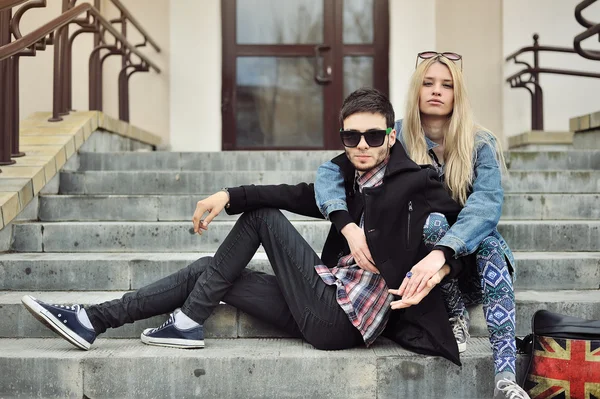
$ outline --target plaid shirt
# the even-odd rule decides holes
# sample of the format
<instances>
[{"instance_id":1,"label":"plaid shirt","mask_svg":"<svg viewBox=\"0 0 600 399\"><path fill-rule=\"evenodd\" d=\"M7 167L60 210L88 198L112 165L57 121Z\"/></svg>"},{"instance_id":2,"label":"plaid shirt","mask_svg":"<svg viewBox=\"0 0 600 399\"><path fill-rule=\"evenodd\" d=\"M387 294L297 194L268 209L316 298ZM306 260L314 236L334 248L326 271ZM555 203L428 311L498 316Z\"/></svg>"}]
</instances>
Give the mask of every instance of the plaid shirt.
<instances>
[{"instance_id":1,"label":"plaid shirt","mask_svg":"<svg viewBox=\"0 0 600 399\"><path fill-rule=\"evenodd\" d=\"M339 259L337 266L331 269L324 265L315 266L316 271L327 285L337 285L337 302L347 314L351 322L360 332L367 346L372 344L385 328L389 317L390 304L394 297L388 293L388 288L382 276L362 269L357 265L353 257L349 254ZM378 186L382 184L384 175L389 158L375 168L361 176L357 175L356 179L360 193L365 188ZM360 227L364 229L364 212L360 221Z\"/></svg>"}]
</instances>

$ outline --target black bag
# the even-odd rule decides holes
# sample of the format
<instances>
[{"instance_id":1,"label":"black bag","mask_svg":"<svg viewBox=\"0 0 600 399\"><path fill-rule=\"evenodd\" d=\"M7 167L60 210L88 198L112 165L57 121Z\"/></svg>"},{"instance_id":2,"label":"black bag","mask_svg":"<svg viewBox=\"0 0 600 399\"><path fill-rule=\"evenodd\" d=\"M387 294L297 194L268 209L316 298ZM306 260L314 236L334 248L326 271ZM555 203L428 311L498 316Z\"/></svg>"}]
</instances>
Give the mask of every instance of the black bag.
<instances>
[{"instance_id":1,"label":"black bag","mask_svg":"<svg viewBox=\"0 0 600 399\"><path fill-rule=\"evenodd\" d=\"M589 320L553 313L546 310L539 310L532 317L532 333L522 340L516 340L521 353L526 353L530 355L530 360L523 386L532 399L536 399L552 397L558 399L600 399L600 320Z\"/></svg>"}]
</instances>

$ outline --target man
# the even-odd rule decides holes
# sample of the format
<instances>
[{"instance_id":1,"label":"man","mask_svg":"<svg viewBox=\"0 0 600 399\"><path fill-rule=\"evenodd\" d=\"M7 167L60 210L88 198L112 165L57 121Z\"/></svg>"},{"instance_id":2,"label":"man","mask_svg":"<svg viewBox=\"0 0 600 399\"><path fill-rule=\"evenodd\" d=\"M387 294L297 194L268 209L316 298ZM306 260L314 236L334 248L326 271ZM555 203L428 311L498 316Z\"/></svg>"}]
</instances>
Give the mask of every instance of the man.
<instances>
[{"instance_id":1,"label":"man","mask_svg":"<svg viewBox=\"0 0 600 399\"><path fill-rule=\"evenodd\" d=\"M335 159L347 176L347 202L350 216L365 232L374 263L363 269L357 265L342 234L332 226L320 258L278 209L314 217L323 217L315 203L313 184L262 186L248 186L226 189L198 202L193 219L195 231L201 234L224 208L229 215L243 213L213 257L202 258L183 269L135 292L125 294L122 298L88 307L51 305L26 295L22 301L33 315L77 347L88 350L98 334L112 328L160 314L173 312L163 326L143 331L140 339L146 344L187 348L204 347L203 325L219 302L223 301L305 340L319 349L342 349L364 344L369 345L382 333L416 352L443 356L460 365L457 348L437 284L450 272L454 275L460 271L460 264L446 265L426 281L419 281L427 287L417 295L394 301L393 294L401 294L403 290L388 290L410 280L410 268L428 252L421 239L424 223L430 213L440 212L453 219L461 209L446 193L434 170L420 167L409 159L401 146L395 146L394 111L387 98L374 89L361 89L349 95L344 101L340 117L345 153ZM265 249L275 275L251 271L245 268L261 244Z\"/></svg>"}]
</instances>

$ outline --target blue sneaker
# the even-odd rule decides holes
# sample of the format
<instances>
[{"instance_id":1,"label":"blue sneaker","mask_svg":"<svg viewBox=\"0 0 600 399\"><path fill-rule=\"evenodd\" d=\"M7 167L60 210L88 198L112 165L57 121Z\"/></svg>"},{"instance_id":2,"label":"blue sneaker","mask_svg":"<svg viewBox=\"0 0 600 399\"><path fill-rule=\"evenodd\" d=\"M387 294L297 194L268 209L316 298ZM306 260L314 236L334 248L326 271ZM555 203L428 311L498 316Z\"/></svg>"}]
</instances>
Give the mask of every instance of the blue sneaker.
<instances>
[{"instance_id":1,"label":"blue sneaker","mask_svg":"<svg viewBox=\"0 0 600 399\"><path fill-rule=\"evenodd\" d=\"M79 312L83 310L80 305L74 305L70 306L64 305L56 305L48 304L36 299L30 295L25 295L21 300L23 304L33 316L49 328L72 344L81 349L88 350L96 338L96 334L94 330L88 328L81 323L79 317Z\"/></svg>"},{"instance_id":2,"label":"blue sneaker","mask_svg":"<svg viewBox=\"0 0 600 399\"><path fill-rule=\"evenodd\" d=\"M158 328L149 328L144 330L141 335L141 340L144 344L169 347L193 349L204 347L204 339L203 326L199 325L195 327L187 329L180 329L175 324L175 318L174 314L180 311L179 309L170 314L166 322Z\"/></svg>"}]
</instances>

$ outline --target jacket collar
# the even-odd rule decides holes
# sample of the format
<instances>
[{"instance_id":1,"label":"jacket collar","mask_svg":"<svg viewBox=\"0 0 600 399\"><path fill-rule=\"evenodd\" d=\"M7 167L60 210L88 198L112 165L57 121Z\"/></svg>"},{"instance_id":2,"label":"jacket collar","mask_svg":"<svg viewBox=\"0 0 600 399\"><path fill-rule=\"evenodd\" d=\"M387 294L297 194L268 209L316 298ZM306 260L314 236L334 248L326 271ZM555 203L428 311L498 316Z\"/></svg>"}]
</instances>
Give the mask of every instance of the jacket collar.
<instances>
[{"instance_id":1,"label":"jacket collar","mask_svg":"<svg viewBox=\"0 0 600 399\"><path fill-rule=\"evenodd\" d=\"M436 147L440 145L436 143L431 140L426 136L425 135L426 144L427 142L428 151L431 150Z\"/></svg>"}]
</instances>

